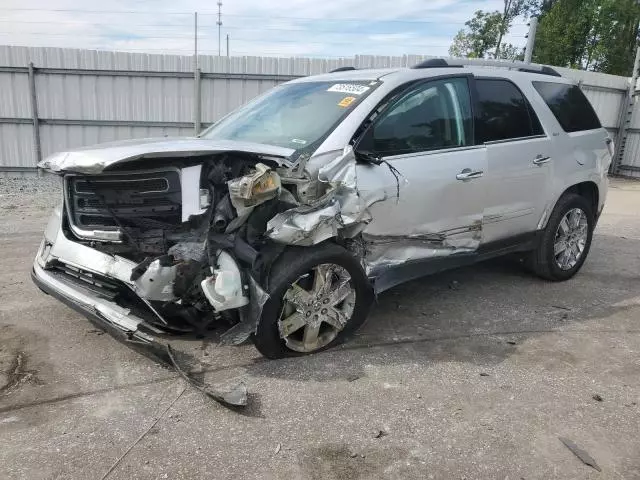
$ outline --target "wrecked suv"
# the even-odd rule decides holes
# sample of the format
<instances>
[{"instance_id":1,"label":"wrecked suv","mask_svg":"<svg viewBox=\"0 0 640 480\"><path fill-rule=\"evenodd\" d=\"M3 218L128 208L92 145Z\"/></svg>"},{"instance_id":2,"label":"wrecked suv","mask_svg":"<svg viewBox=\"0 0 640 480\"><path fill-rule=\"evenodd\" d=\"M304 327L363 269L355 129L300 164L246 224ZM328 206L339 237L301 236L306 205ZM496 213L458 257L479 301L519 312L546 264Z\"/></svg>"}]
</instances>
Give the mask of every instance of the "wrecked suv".
<instances>
[{"instance_id":1,"label":"wrecked suv","mask_svg":"<svg viewBox=\"0 0 640 480\"><path fill-rule=\"evenodd\" d=\"M44 290L130 342L149 345L167 333L207 334L216 325L222 343L237 344L251 338L259 351L270 358L315 352L337 344L362 324L377 293L413 278L507 253L520 252L535 273L549 280L568 280L580 269L588 253L595 224L604 204L613 145L580 88L547 67L508 63L508 68L475 68L433 59L410 69L359 70L348 69L282 84L227 116L195 138L131 140L55 154L38 166L63 177L63 200L51 217L33 266L33 280Z\"/></svg>"}]
</instances>

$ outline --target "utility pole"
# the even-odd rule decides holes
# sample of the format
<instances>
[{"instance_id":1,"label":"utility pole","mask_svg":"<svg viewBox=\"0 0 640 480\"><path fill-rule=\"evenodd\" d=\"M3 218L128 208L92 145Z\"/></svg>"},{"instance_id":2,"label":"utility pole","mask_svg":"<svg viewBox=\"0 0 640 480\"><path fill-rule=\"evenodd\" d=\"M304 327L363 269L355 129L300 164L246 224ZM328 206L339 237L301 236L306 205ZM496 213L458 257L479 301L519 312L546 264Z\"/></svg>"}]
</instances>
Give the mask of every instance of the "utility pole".
<instances>
[{"instance_id":1,"label":"utility pole","mask_svg":"<svg viewBox=\"0 0 640 480\"><path fill-rule=\"evenodd\" d=\"M218 27L218 56L221 56L221 29L222 25L221 14L222 16L221 9L223 4L221 0L218 0L217 4L218 6L218 19L216 23Z\"/></svg>"},{"instance_id":2,"label":"utility pole","mask_svg":"<svg viewBox=\"0 0 640 480\"><path fill-rule=\"evenodd\" d=\"M229 52L230 46L230 41L229 34L226 34L226 55L228 59L230 54Z\"/></svg>"},{"instance_id":3,"label":"utility pole","mask_svg":"<svg viewBox=\"0 0 640 480\"><path fill-rule=\"evenodd\" d=\"M198 15L196 11L194 14L194 72L198 67Z\"/></svg>"},{"instance_id":4,"label":"utility pole","mask_svg":"<svg viewBox=\"0 0 640 480\"><path fill-rule=\"evenodd\" d=\"M533 52L535 45L536 35L538 23L538 17L531 17L529 25L529 32L526 37L527 39L527 45L526 45L524 61L526 63L531 63L532 59Z\"/></svg>"}]
</instances>

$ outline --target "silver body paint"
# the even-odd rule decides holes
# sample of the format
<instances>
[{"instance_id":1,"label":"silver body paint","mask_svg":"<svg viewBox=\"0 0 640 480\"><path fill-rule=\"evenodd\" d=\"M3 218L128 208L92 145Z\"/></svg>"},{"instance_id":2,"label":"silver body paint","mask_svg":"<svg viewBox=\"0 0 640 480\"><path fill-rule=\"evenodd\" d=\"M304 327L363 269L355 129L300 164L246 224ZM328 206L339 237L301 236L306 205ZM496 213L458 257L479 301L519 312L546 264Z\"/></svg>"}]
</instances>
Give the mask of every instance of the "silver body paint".
<instances>
[{"instance_id":1,"label":"silver body paint","mask_svg":"<svg viewBox=\"0 0 640 480\"><path fill-rule=\"evenodd\" d=\"M42 162L41 167L59 174L70 173L100 175L105 169L136 160L158 158L190 158L224 152L247 152L278 164L277 172L282 183L279 197L297 203L296 207L276 215L268 221L266 235L279 244L311 247L336 236L345 239L361 237L361 262L372 279L382 272L410 263L460 254L472 254L485 244L543 229L558 198L570 186L586 181L596 183L599 193L598 214L604 205L607 189L607 171L611 157L605 145L606 132L602 129L566 134L531 84L532 80L571 83L566 80L542 75L484 68L435 68L349 71L299 79L294 82L371 80L382 83L338 124L311 155L300 164L290 161L293 149L244 142L209 140L199 138L138 140L108 144L53 155ZM544 135L501 142L393 156L382 158L401 175L397 180L389 166L357 162L350 143L355 133L372 111L390 92L409 82L445 76L467 76L471 73L477 77L497 77L509 79L523 91L537 114L544 130ZM144 299L172 299L170 272L166 272L166 288L151 287L143 276L136 283L130 280L134 263L116 255L109 255L67 238L62 228L63 209L59 207L54 212L34 264L34 275L42 282L66 297L87 305L124 330L135 330L142 321L116 305L61 283L46 270L53 260L121 281ZM183 221L203 211L198 202L200 167L196 165L181 169ZM260 285L251 279L251 289L261 299L244 310L258 316L267 297ZM484 172L480 177L462 181L456 176L467 170ZM414 276L398 274L397 279L375 287L379 291ZM541 166L531 162L540 155L549 156L554 160ZM298 198L293 197L286 187L293 184L298 186ZM246 328L238 338L246 338Z\"/></svg>"}]
</instances>

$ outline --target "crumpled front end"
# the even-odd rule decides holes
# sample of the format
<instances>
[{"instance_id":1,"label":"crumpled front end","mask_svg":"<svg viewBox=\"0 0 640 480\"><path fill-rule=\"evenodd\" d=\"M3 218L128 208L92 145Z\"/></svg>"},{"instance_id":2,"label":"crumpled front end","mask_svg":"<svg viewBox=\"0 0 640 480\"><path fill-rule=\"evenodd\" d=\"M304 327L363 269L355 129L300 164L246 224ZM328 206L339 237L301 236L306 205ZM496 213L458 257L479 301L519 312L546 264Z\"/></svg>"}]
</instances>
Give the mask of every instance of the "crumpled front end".
<instances>
[{"instance_id":1,"label":"crumpled front end","mask_svg":"<svg viewBox=\"0 0 640 480\"><path fill-rule=\"evenodd\" d=\"M268 275L271 266L289 245L311 246L330 239L344 243L359 235L371 218L367 206L381 198L365 199L359 195L356 182L356 159L350 146L317 170L300 164L294 167L251 152L219 152L193 159L173 156L162 162L127 164L95 173L83 163L83 171L64 171L64 201L53 213L34 263L33 278L40 288L136 342L153 343L155 335L167 332L190 332L202 334L216 325L225 327L220 341L231 344L241 343L255 331L268 295Z\"/></svg>"}]
</instances>

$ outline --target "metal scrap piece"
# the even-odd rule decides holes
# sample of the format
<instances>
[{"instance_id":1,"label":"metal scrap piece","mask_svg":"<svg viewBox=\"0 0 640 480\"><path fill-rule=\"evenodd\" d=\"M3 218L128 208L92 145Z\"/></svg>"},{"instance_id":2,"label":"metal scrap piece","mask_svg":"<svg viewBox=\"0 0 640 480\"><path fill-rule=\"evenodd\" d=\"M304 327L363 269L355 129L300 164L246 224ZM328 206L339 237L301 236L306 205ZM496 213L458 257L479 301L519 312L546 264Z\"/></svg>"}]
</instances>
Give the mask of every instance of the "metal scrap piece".
<instances>
[{"instance_id":1,"label":"metal scrap piece","mask_svg":"<svg viewBox=\"0 0 640 480\"><path fill-rule=\"evenodd\" d=\"M368 207L381 199L377 197L366 199L361 196L357 189L356 161L352 146L346 146L341 155L319 169L317 176L318 181L328 186L327 192L310 205L302 205L278 214L268 222L266 236L279 243L292 245L309 246L319 243L329 238L337 236L340 230L344 236L350 238L358 234L371 219Z\"/></svg>"},{"instance_id":2,"label":"metal scrap piece","mask_svg":"<svg viewBox=\"0 0 640 480\"><path fill-rule=\"evenodd\" d=\"M168 343L167 348L167 354L173 366L178 373L195 388L216 401L223 405L233 407L243 407L247 405L247 387L242 381L228 389L216 389L203 383L199 382L184 372L177 362L172 348Z\"/></svg>"},{"instance_id":3,"label":"metal scrap piece","mask_svg":"<svg viewBox=\"0 0 640 480\"><path fill-rule=\"evenodd\" d=\"M584 450L578 447L574 442L569 439L565 437L559 437L559 440L576 456L585 464L593 468L599 472L602 472L601 468L597 465L596 461Z\"/></svg>"}]
</instances>

